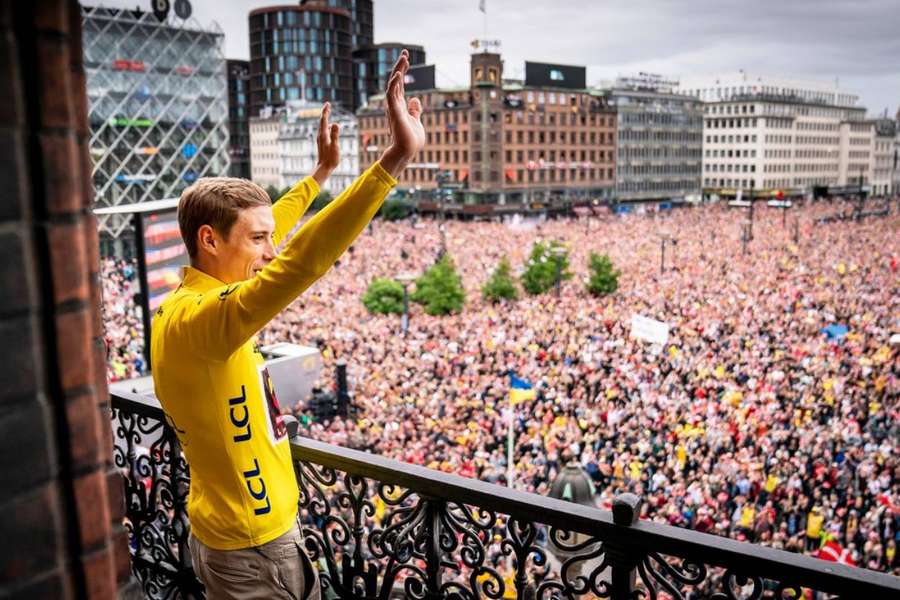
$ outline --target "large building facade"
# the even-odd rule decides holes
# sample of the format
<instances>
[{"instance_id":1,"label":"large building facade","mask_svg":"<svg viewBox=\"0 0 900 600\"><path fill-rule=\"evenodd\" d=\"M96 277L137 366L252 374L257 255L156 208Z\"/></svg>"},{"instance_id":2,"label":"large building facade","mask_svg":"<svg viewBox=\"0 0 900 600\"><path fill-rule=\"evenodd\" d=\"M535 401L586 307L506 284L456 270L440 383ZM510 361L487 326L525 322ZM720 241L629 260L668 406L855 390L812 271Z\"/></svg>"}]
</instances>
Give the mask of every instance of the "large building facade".
<instances>
[{"instance_id":1,"label":"large building facade","mask_svg":"<svg viewBox=\"0 0 900 600\"><path fill-rule=\"evenodd\" d=\"M249 106L249 61L239 60L227 60L228 87L229 129L229 142L230 172L231 176L250 179Z\"/></svg>"},{"instance_id":2,"label":"large building facade","mask_svg":"<svg viewBox=\"0 0 900 600\"><path fill-rule=\"evenodd\" d=\"M617 140L615 198L619 202L666 200L680 201L698 199L702 193L703 107L699 99L674 93L675 83L654 75L642 74L634 77L620 78L607 93L610 105L615 108L617 116Z\"/></svg>"},{"instance_id":3,"label":"large building facade","mask_svg":"<svg viewBox=\"0 0 900 600\"><path fill-rule=\"evenodd\" d=\"M184 21L173 16L162 22L150 12L87 7L82 8L84 63L87 79L88 111L95 197L98 206L113 206L174 197L199 177L227 175L229 167L226 63L222 53L223 35L219 29L204 29L193 19ZM115 238L131 228L129 221L118 215L104 215L99 218L102 235Z\"/></svg>"},{"instance_id":4,"label":"large building facade","mask_svg":"<svg viewBox=\"0 0 900 600\"><path fill-rule=\"evenodd\" d=\"M760 196L768 196L781 191L788 195L809 195L817 187L868 184L872 176L874 126L865 119L865 108L857 105L858 97L834 86L779 78L753 77L741 73L735 76L687 79L681 83L681 92L704 100L703 184L706 193L727 196L736 194L738 190Z\"/></svg>"},{"instance_id":5,"label":"large building facade","mask_svg":"<svg viewBox=\"0 0 900 600\"><path fill-rule=\"evenodd\" d=\"M281 167L282 187L287 187L314 172L318 159L317 137L322 105L307 105L289 109L284 114L279 128L278 145ZM339 125L339 134L338 139L340 160L336 168L322 187L322 189L336 195L351 185L360 174L359 163L359 135L356 115L336 107L330 117L331 122Z\"/></svg>"},{"instance_id":6,"label":"large building facade","mask_svg":"<svg viewBox=\"0 0 900 600\"><path fill-rule=\"evenodd\" d=\"M562 201L576 202L610 197L614 186L616 120L614 112L602 95L586 89L583 68L527 63L525 82L503 82L503 62L499 54L483 52L471 55L470 84L467 88L407 91L422 99L425 109L423 118L427 135L426 146L401 175L400 186L412 192L433 190L447 183L464 189L456 195L467 204L510 205L533 203L547 204ZM384 115L383 96L375 96L358 114L360 122L360 165L363 169L376 160L389 142L388 124Z\"/></svg>"},{"instance_id":7,"label":"large building facade","mask_svg":"<svg viewBox=\"0 0 900 600\"><path fill-rule=\"evenodd\" d=\"M317 2L310 1L292 6L272 6L251 11L249 17L250 47L250 116L257 116L265 106L283 106L288 101L332 102L347 107L352 106L354 85L352 56L354 24L350 11L323 1Z\"/></svg>"},{"instance_id":8,"label":"large building facade","mask_svg":"<svg viewBox=\"0 0 900 600\"><path fill-rule=\"evenodd\" d=\"M391 42L370 45L356 48L353 53L354 67L354 111L366 104L368 97L380 94L386 89L387 79L395 62L403 49L408 49L410 65L424 65L426 61L426 54L423 46Z\"/></svg>"},{"instance_id":9,"label":"large building facade","mask_svg":"<svg viewBox=\"0 0 900 600\"><path fill-rule=\"evenodd\" d=\"M263 109L261 116L250 119L251 179L264 188L273 187L281 191L314 172L318 159L317 134L323 104L292 101L283 107ZM359 176L359 135L356 115L337 107L332 110L331 121L339 125L339 139L340 159L337 167L322 188L335 195L350 185Z\"/></svg>"},{"instance_id":10,"label":"large building facade","mask_svg":"<svg viewBox=\"0 0 900 600\"><path fill-rule=\"evenodd\" d=\"M372 0L303 0L295 5L281 5L255 9L249 15L250 37L251 115L256 116L264 106L279 107L290 101L331 102L353 111L364 105L368 97L383 90L384 76L403 47L409 48L411 64L425 64L425 55L422 46L394 43L374 44L374 13Z\"/></svg>"},{"instance_id":11,"label":"large building facade","mask_svg":"<svg viewBox=\"0 0 900 600\"><path fill-rule=\"evenodd\" d=\"M892 191L894 195L900 195L900 110L899 108L894 121L895 123L895 135L893 148L892 167Z\"/></svg>"},{"instance_id":12,"label":"large building facade","mask_svg":"<svg viewBox=\"0 0 900 600\"><path fill-rule=\"evenodd\" d=\"M249 120L250 148L250 164L252 181L265 188L272 187L280 189L284 187L281 169L281 161L278 145L278 132L285 112L284 108L273 109L269 107L262 110L260 116L251 116Z\"/></svg>"},{"instance_id":13,"label":"large building facade","mask_svg":"<svg viewBox=\"0 0 900 600\"><path fill-rule=\"evenodd\" d=\"M893 181L894 177L895 142L897 133L897 123L892 119L878 119L873 122L874 134L872 138L872 157L871 182L872 194L878 196L888 196L897 191Z\"/></svg>"}]
</instances>

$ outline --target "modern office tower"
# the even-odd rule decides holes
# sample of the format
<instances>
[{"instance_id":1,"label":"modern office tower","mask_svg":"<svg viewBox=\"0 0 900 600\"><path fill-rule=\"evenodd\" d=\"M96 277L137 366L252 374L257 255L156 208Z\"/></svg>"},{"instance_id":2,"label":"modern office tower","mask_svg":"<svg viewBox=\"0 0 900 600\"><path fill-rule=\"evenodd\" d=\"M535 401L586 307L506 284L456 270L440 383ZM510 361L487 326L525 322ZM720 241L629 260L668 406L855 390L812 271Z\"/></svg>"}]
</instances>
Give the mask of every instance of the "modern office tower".
<instances>
[{"instance_id":1,"label":"modern office tower","mask_svg":"<svg viewBox=\"0 0 900 600\"><path fill-rule=\"evenodd\" d=\"M354 48L366 47L374 44L374 12L372 0L329 0L330 4L335 6L342 7L349 11L353 20L352 36L351 43Z\"/></svg>"},{"instance_id":2,"label":"modern office tower","mask_svg":"<svg viewBox=\"0 0 900 600\"><path fill-rule=\"evenodd\" d=\"M674 93L677 82L666 80L660 76L642 73L635 76L619 78L611 88L604 90L610 105L616 109L617 127L615 196L617 201L671 201L699 200L702 192L703 106L698 99Z\"/></svg>"},{"instance_id":3,"label":"modern office tower","mask_svg":"<svg viewBox=\"0 0 900 600\"><path fill-rule=\"evenodd\" d=\"M112 206L174 197L199 177L226 175L229 169L227 84L222 31L215 26L203 28L193 19L183 20L172 15L162 22L150 12L82 6L84 60L89 106L90 140L96 203L100 206ZM117 215L105 215L100 218L101 235L107 239L118 237L130 228L129 220Z\"/></svg>"},{"instance_id":4,"label":"modern office tower","mask_svg":"<svg viewBox=\"0 0 900 600\"><path fill-rule=\"evenodd\" d=\"M249 61L228 59L227 64L228 86L229 130L229 142L230 172L231 176L250 179L249 122Z\"/></svg>"},{"instance_id":5,"label":"modern office tower","mask_svg":"<svg viewBox=\"0 0 900 600\"><path fill-rule=\"evenodd\" d=\"M362 107L370 96L378 95L385 90L388 77L395 62L404 48L409 51L410 66L423 65L427 62L424 48L418 45L389 42L360 47L356 48L353 53L354 67L354 110Z\"/></svg>"},{"instance_id":6,"label":"modern office tower","mask_svg":"<svg viewBox=\"0 0 900 600\"><path fill-rule=\"evenodd\" d=\"M818 188L865 184L871 183L875 124L866 120L865 107L857 106L858 96L841 89L836 85L782 78L749 75L742 72L718 77L689 78L682 81L680 91L704 100L703 182L705 193L732 197L739 191L761 197L768 197L780 191L789 196L810 195Z\"/></svg>"},{"instance_id":7,"label":"modern office tower","mask_svg":"<svg viewBox=\"0 0 900 600\"><path fill-rule=\"evenodd\" d=\"M584 67L527 63L525 82L503 82L503 61L498 53L480 52L471 55L470 85L464 88L437 89L427 68L417 69L418 77L407 93L421 98L425 107L423 118L427 135L425 148L401 175L400 186L409 191L436 189L440 186L462 188L456 196L468 204L510 205L529 203L555 204L611 197L614 181L616 115L603 96L586 88ZM357 112L360 123L360 167L365 168L377 159L390 140L384 109L384 94L369 98L369 103Z\"/></svg>"},{"instance_id":8,"label":"modern office tower","mask_svg":"<svg viewBox=\"0 0 900 600\"><path fill-rule=\"evenodd\" d=\"M257 116L262 108L284 106L286 102L296 100L318 103L329 101L353 112L364 104L368 97L383 91L385 78L402 48L409 48L411 65L425 64L425 50L419 45L396 43L374 44L373 0L303 0L295 5L281 5L257 9L250 12L251 100L251 116Z\"/></svg>"},{"instance_id":9,"label":"modern office tower","mask_svg":"<svg viewBox=\"0 0 900 600\"><path fill-rule=\"evenodd\" d=\"M301 100L320 103L326 101L346 107L353 106L353 76L352 44L354 24L349 10L323 2L310 1L291 6L272 6L251 11L249 17L250 49L250 116L258 116L262 108L282 106L288 101Z\"/></svg>"}]
</instances>

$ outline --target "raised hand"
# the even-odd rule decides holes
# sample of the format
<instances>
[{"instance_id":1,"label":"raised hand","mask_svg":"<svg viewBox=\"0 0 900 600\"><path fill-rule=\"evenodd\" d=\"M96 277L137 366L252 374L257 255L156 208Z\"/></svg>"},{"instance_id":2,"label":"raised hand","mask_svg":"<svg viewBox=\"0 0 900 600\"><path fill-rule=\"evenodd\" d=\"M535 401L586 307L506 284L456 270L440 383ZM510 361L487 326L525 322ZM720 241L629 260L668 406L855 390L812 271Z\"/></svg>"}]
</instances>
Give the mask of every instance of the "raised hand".
<instances>
[{"instance_id":1,"label":"raised hand","mask_svg":"<svg viewBox=\"0 0 900 600\"><path fill-rule=\"evenodd\" d=\"M386 92L386 110L391 136L391 145L386 149L381 158L381 164L392 176L397 177L409 162L424 146L426 138L421 116L423 109L421 102L418 98L413 98L406 102L404 79L409 67L409 58L408 51L404 49L401 53L391 72Z\"/></svg>"},{"instance_id":2,"label":"raised hand","mask_svg":"<svg viewBox=\"0 0 900 600\"><path fill-rule=\"evenodd\" d=\"M331 111L331 104L326 102L322 110L317 137L318 161L313 177L321 187L339 163L340 156L339 135L339 125L335 123L328 123Z\"/></svg>"}]
</instances>

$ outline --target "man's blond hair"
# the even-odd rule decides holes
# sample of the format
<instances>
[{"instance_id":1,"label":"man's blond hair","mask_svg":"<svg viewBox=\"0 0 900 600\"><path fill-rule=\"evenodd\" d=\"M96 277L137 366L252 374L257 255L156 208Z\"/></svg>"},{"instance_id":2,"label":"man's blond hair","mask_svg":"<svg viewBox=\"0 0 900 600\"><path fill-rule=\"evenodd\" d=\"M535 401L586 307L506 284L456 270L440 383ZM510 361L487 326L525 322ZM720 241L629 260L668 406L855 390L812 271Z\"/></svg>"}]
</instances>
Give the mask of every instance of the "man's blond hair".
<instances>
[{"instance_id":1,"label":"man's blond hair","mask_svg":"<svg viewBox=\"0 0 900 600\"><path fill-rule=\"evenodd\" d=\"M180 231L190 257L194 258L197 253L197 234L201 225L209 225L216 231L227 239L240 211L251 207L272 205L267 193L258 185L245 179L226 177L201 178L181 193L177 213Z\"/></svg>"}]
</instances>

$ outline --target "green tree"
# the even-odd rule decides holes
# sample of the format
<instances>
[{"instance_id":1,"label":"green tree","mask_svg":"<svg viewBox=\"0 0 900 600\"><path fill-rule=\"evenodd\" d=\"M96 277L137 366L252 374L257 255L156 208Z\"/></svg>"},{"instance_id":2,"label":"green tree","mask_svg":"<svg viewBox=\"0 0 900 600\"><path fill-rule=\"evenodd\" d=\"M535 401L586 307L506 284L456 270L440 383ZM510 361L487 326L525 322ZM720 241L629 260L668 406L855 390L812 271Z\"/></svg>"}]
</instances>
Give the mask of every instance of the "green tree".
<instances>
[{"instance_id":1,"label":"green tree","mask_svg":"<svg viewBox=\"0 0 900 600\"><path fill-rule=\"evenodd\" d=\"M465 295L461 279L448 255L444 255L441 259L426 271L416 282L416 290L412 297L413 301L422 304L426 313L430 315L442 315L460 312L464 304Z\"/></svg>"},{"instance_id":2,"label":"green tree","mask_svg":"<svg viewBox=\"0 0 900 600\"><path fill-rule=\"evenodd\" d=\"M310 208L312 211L317 212L322 209L326 206L331 202L333 198L331 194L328 190L321 190L312 203Z\"/></svg>"},{"instance_id":3,"label":"green tree","mask_svg":"<svg viewBox=\"0 0 900 600\"><path fill-rule=\"evenodd\" d=\"M557 241L553 241L549 243L535 242L522 277L522 286L528 293L533 295L545 293L556 284L558 267L561 281L572 278L572 273L568 270L569 264L568 251L563 244Z\"/></svg>"},{"instance_id":4,"label":"green tree","mask_svg":"<svg viewBox=\"0 0 900 600\"><path fill-rule=\"evenodd\" d=\"M398 199L388 199L383 204L378 213L383 219L390 221L400 220L408 217L414 211L414 206L410 203L404 200Z\"/></svg>"},{"instance_id":5,"label":"green tree","mask_svg":"<svg viewBox=\"0 0 900 600\"><path fill-rule=\"evenodd\" d=\"M366 292L363 296L362 301L370 313L381 314L386 314L390 313L399 314L403 314L403 288L401 284L395 280L387 278L376 278L370 284Z\"/></svg>"},{"instance_id":6,"label":"green tree","mask_svg":"<svg viewBox=\"0 0 900 600\"><path fill-rule=\"evenodd\" d=\"M587 288L590 293L597 296L601 296L613 293L618 289L618 280L621 272L614 267L612 262L607 255L599 255L591 251L589 261L589 280L587 284Z\"/></svg>"},{"instance_id":7,"label":"green tree","mask_svg":"<svg viewBox=\"0 0 900 600\"><path fill-rule=\"evenodd\" d=\"M510 273L510 265L506 257L503 257L498 264L490 278L482 288L482 294L484 299L494 303L498 302L502 299L511 300L517 300L518 294L514 280Z\"/></svg>"},{"instance_id":8,"label":"green tree","mask_svg":"<svg viewBox=\"0 0 900 600\"><path fill-rule=\"evenodd\" d=\"M266 192L270 199L273 204L275 203L285 194L292 188L289 186L279 190L278 188L270 184L265 189Z\"/></svg>"},{"instance_id":9,"label":"green tree","mask_svg":"<svg viewBox=\"0 0 900 600\"><path fill-rule=\"evenodd\" d=\"M275 186L270 184L265 189L266 192L270 199L273 204L280 198L281 194L279 190Z\"/></svg>"}]
</instances>

